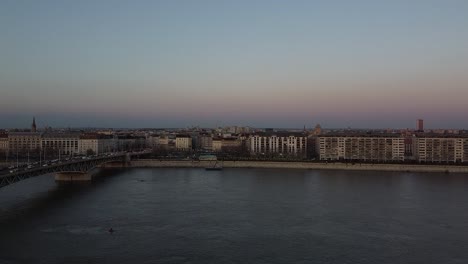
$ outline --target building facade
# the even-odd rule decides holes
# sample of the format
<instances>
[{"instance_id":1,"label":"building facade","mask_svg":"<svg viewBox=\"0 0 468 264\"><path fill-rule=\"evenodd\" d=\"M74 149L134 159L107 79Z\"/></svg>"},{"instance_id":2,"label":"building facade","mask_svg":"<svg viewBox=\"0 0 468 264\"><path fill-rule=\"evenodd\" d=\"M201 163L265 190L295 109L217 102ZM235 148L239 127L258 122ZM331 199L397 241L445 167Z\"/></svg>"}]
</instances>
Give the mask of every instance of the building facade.
<instances>
[{"instance_id":1,"label":"building facade","mask_svg":"<svg viewBox=\"0 0 468 264\"><path fill-rule=\"evenodd\" d=\"M42 137L42 148L45 153L51 155L55 156L59 155L75 155L80 153L80 133L45 133Z\"/></svg>"},{"instance_id":2,"label":"building facade","mask_svg":"<svg viewBox=\"0 0 468 264\"><path fill-rule=\"evenodd\" d=\"M96 155L100 155L101 154L115 151L117 148L116 144L116 140L112 136L97 134L89 134L85 135L80 135L80 154L88 154L92 153Z\"/></svg>"},{"instance_id":3,"label":"building facade","mask_svg":"<svg viewBox=\"0 0 468 264\"><path fill-rule=\"evenodd\" d=\"M232 137L230 138L223 138L221 141L221 150L224 152L239 152L242 145L242 140L236 137Z\"/></svg>"},{"instance_id":4,"label":"building facade","mask_svg":"<svg viewBox=\"0 0 468 264\"><path fill-rule=\"evenodd\" d=\"M404 138L399 136L387 136L343 135L318 136L316 149L320 160L344 160L367 161L387 162L392 161L404 161L405 146L404 145Z\"/></svg>"},{"instance_id":5,"label":"building facade","mask_svg":"<svg viewBox=\"0 0 468 264\"><path fill-rule=\"evenodd\" d=\"M419 137L415 139L416 143L415 147L416 151L416 158L419 162L438 163L457 163L468 162L468 138L460 137Z\"/></svg>"},{"instance_id":6,"label":"building facade","mask_svg":"<svg viewBox=\"0 0 468 264\"><path fill-rule=\"evenodd\" d=\"M307 137L302 134L293 134L289 133L283 134L276 133L278 134L257 134L251 135L248 139L248 145L250 153L256 155L274 155L287 156L302 157L306 157L307 153Z\"/></svg>"},{"instance_id":7,"label":"building facade","mask_svg":"<svg viewBox=\"0 0 468 264\"><path fill-rule=\"evenodd\" d=\"M417 122L416 127L417 125L417 131L419 132L423 132L424 130L424 123L423 119L418 119Z\"/></svg>"},{"instance_id":8,"label":"building facade","mask_svg":"<svg viewBox=\"0 0 468 264\"><path fill-rule=\"evenodd\" d=\"M37 132L9 132L8 137L9 151L13 153L22 153L34 151L39 151L41 148L41 134Z\"/></svg>"},{"instance_id":9,"label":"building facade","mask_svg":"<svg viewBox=\"0 0 468 264\"><path fill-rule=\"evenodd\" d=\"M9 149L9 147L8 134L0 134L0 153L3 155L8 155Z\"/></svg>"},{"instance_id":10,"label":"building facade","mask_svg":"<svg viewBox=\"0 0 468 264\"><path fill-rule=\"evenodd\" d=\"M192 150L192 138L188 135L177 135L176 137L175 144L175 148L179 151L187 151Z\"/></svg>"},{"instance_id":11,"label":"building facade","mask_svg":"<svg viewBox=\"0 0 468 264\"><path fill-rule=\"evenodd\" d=\"M222 139L220 138L213 138L212 141L212 151L217 152L221 152L222 150Z\"/></svg>"},{"instance_id":12,"label":"building facade","mask_svg":"<svg viewBox=\"0 0 468 264\"><path fill-rule=\"evenodd\" d=\"M201 134L200 137L200 148L203 150L209 151L213 150L213 139L211 135L207 134Z\"/></svg>"},{"instance_id":13,"label":"building facade","mask_svg":"<svg viewBox=\"0 0 468 264\"><path fill-rule=\"evenodd\" d=\"M159 145L160 135L150 135L147 139L147 145L152 148L157 148Z\"/></svg>"},{"instance_id":14,"label":"building facade","mask_svg":"<svg viewBox=\"0 0 468 264\"><path fill-rule=\"evenodd\" d=\"M133 136L124 134L126 135L118 135L116 139L117 140L117 144L116 144L118 152L119 151L129 151L136 148L137 144L137 138Z\"/></svg>"}]
</instances>

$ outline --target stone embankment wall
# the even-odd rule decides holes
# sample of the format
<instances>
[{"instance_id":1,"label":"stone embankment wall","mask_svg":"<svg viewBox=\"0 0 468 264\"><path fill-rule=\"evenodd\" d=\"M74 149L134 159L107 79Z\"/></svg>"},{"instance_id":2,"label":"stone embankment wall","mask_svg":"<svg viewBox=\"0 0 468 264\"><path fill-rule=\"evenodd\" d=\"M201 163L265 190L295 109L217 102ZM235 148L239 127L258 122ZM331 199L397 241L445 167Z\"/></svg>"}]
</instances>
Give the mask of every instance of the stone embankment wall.
<instances>
[{"instance_id":1,"label":"stone embankment wall","mask_svg":"<svg viewBox=\"0 0 468 264\"><path fill-rule=\"evenodd\" d=\"M298 169L337 170L351 170L386 171L419 172L468 173L468 166L440 165L417 165L395 164L363 164L355 163L354 165L350 163L319 163L297 162L280 162L258 161L224 161L221 165L225 168L275 168ZM160 168L203 168L213 166L214 162L212 161L187 161L141 160L134 160L125 166L130 167L143 168L147 167ZM101 166L102 167L124 167L123 163L108 163Z\"/></svg>"}]
</instances>

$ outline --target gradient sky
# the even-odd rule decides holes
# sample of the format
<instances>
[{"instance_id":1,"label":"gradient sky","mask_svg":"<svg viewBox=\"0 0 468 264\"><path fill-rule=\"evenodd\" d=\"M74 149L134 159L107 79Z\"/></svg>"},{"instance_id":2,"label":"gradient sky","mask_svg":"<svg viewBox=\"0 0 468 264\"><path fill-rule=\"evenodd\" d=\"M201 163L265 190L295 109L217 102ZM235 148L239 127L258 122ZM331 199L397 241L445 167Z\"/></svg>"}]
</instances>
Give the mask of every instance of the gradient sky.
<instances>
[{"instance_id":1,"label":"gradient sky","mask_svg":"<svg viewBox=\"0 0 468 264\"><path fill-rule=\"evenodd\" d=\"M247 125L258 127L311 127L318 123L325 127L414 128L416 119L423 118L427 128L468 128L468 0L458 0L324 1L252 1L208 1L170 0L164 1L0 0L0 127L28 127L34 114L39 126L164 127Z\"/></svg>"}]
</instances>

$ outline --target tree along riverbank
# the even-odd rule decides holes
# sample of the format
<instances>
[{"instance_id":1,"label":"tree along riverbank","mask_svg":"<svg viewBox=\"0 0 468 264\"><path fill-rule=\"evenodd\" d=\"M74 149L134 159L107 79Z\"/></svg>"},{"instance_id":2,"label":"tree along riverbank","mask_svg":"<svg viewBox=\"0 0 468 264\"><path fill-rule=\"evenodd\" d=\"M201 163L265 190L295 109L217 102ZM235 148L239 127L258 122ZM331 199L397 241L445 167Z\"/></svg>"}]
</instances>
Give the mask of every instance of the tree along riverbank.
<instances>
[{"instance_id":1,"label":"tree along riverbank","mask_svg":"<svg viewBox=\"0 0 468 264\"><path fill-rule=\"evenodd\" d=\"M341 163L337 162L333 163L303 162L287 162L265 161L217 161L217 165L220 165L225 168L274 168L297 169L338 170L351 170L384 171L409 172L424 172L459 173L468 173L468 166L447 165L399 164L387 164ZM134 160L126 164L118 162L116 163L107 163L100 166L104 168L116 167L155 168L202 168L213 167L216 162L212 161L171 160L142 159L140 160Z\"/></svg>"}]
</instances>

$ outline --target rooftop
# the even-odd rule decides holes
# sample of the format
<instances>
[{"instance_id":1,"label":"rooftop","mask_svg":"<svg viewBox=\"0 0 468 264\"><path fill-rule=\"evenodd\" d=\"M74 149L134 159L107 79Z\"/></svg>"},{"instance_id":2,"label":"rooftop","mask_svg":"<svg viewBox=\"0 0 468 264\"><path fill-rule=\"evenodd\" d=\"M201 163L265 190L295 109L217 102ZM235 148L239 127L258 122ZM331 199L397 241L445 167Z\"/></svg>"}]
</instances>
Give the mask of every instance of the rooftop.
<instances>
[{"instance_id":1,"label":"rooftop","mask_svg":"<svg viewBox=\"0 0 468 264\"><path fill-rule=\"evenodd\" d=\"M39 132L9 132L8 135L9 137L14 136L41 136L41 133Z\"/></svg>"},{"instance_id":2,"label":"rooftop","mask_svg":"<svg viewBox=\"0 0 468 264\"><path fill-rule=\"evenodd\" d=\"M300 132L294 132L280 131L278 132L260 132L252 133L251 136L271 137L273 136L280 137L288 137L292 136L297 137L306 137L306 135L304 133Z\"/></svg>"}]
</instances>

